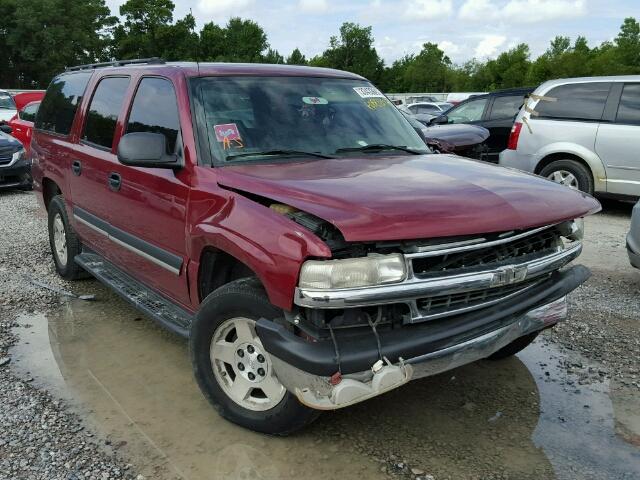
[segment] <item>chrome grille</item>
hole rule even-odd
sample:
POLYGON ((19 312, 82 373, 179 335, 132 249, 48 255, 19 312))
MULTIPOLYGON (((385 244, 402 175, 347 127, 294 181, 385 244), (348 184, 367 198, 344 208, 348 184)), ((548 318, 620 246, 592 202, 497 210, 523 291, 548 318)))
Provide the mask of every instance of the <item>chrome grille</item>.
POLYGON ((465 269, 471 269, 475 267, 492 267, 511 263, 515 263, 552 253, 558 249, 559 234, 555 228, 548 228, 528 236, 522 237, 511 242, 507 241, 498 245, 487 247, 483 247, 481 243, 475 249, 442 254, 438 255, 436 250, 432 255, 424 257, 417 257, 412 260, 413 273, 420 278, 428 277, 432 274, 441 275, 444 271, 455 274, 455 270, 465 269))
POLYGON ((542 282, 541 277, 536 279, 522 282, 517 284, 447 295, 435 296, 427 298, 417 299, 416 305, 422 320, 428 320, 485 307, 506 300, 527 290, 542 282))

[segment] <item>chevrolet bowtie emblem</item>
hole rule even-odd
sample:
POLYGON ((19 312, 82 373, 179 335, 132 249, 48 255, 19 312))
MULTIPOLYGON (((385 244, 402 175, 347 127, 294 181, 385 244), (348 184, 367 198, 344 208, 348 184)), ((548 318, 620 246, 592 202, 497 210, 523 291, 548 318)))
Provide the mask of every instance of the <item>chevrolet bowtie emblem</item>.
POLYGON ((526 265, 524 266, 509 266, 500 268, 497 272, 495 272, 490 286, 494 287, 508 285, 519 282, 523 281, 527 277, 528 269, 526 265))

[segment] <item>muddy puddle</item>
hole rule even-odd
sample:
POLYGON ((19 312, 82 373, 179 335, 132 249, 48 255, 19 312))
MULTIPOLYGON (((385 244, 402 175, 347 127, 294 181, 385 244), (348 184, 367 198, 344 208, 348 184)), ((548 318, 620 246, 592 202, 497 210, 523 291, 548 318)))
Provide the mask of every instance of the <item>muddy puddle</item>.
POLYGON ((566 370, 568 365, 588 365, 586 359, 561 352, 552 344, 541 339, 517 357, 501 362, 480 362, 435 377, 413 382, 404 388, 345 410, 328 413, 304 432, 289 438, 273 438, 247 431, 220 419, 201 395, 192 377, 185 342, 166 332, 100 287, 97 302, 69 301, 59 312, 47 316, 36 314, 20 317, 19 343, 12 351, 14 366, 71 404, 90 424, 113 440, 112 448, 120 449, 149 479, 316 479, 387 478, 386 472, 401 472, 404 463, 441 479, 501 478, 518 479, 640 479, 640 450, 627 438, 617 434, 620 419, 607 382, 566 370))

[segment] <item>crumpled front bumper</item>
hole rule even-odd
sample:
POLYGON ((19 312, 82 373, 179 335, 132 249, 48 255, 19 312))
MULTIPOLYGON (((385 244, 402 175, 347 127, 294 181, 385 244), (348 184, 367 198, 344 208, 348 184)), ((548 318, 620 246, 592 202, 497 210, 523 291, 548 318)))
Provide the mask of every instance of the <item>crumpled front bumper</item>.
POLYGON ((412 380, 441 373, 485 358, 522 336, 545 329, 565 319, 567 315, 567 307, 566 296, 550 303, 527 312, 510 324, 464 342, 436 351, 408 359, 401 359, 395 364, 383 361, 373 365, 371 369, 342 377, 338 383, 330 377, 317 376, 298 369, 284 362, 276 357, 272 358, 275 371, 279 379, 287 389, 295 394, 301 403, 318 410, 330 410, 342 408, 371 398, 396 388, 412 380))
POLYGON ((257 332, 265 349, 270 353, 276 374, 285 387, 296 395, 301 402, 315 409, 337 409, 374 397, 414 379, 436 374, 489 356, 520 337, 549 327, 567 318, 566 295, 585 281, 591 273, 584 266, 575 266, 553 274, 544 284, 517 297, 493 307, 440 321, 407 326, 378 333, 379 347, 374 336, 365 330, 337 336, 334 340, 306 341, 273 322, 261 319, 257 323, 257 332))

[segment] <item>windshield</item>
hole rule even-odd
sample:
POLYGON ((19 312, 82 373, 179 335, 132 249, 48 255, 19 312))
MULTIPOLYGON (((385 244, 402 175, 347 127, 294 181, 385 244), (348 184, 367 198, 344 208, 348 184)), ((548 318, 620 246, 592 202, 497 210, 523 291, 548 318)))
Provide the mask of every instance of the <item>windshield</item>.
POLYGON ((210 77, 196 79, 198 95, 203 106, 206 132, 212 155, 218 164, 241 161, 269 160, 303 156, 315 159, 353 155, 356 150, 362 154, 373 155, 383 150, 394 150, 395 154, 429 153, 424 143, 392 103, 369 83, 356 80, 308 77, 210 77))
POLYGON ((13 99, 9 93, 5 92, 0 92, 0 109, 16 109, 16 106, 13 99))

